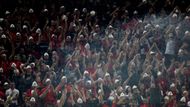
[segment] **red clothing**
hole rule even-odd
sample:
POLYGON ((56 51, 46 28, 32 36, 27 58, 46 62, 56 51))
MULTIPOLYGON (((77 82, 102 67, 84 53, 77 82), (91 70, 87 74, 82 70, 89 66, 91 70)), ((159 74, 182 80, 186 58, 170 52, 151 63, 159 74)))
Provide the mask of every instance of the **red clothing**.
MULTIPOLYGON (((48 89, 48 92, 45 97, 44 100, 46 104, 56 105, 57 102, 56 97, 56 93, 54 93, 52 88, 48 89)), ((42 89, 41 94, 42 95, 45 91, 46 93, 46 91, 48 87, 46 87, 42 89)))

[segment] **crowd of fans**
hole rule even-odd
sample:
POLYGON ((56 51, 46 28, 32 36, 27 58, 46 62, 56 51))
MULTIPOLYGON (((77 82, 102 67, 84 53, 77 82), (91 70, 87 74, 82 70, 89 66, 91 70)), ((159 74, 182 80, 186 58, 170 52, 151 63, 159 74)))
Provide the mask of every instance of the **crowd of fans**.
MULTIPOLYGON (((49 8, 46 4, 37 10, 23 6, 17 7, 12 11, 6 10, 4 15, 0 19, 0 107, 190 107, 190 50, 190 9, 188 6, 183 13, 180 8, 175 5, 169 13, 165 10, 167 6, 172 8, 172 0, 167 0, 165 7, 159 11, 154 9, 154 4, 150 1, 143 0, 139 7, 145 6, 147 13, 142 16, 138 10, 132 10, 126 7, 131 4, 126 2, 126 5, 121 7, 116 4, 107 5, 106 10, 97 10, 97 8, 72 8, 67 10, 67 7, 63 5, 59 7, 53 3, 49 8)), ((97 4, 101 1, 96 0, 97 4)))

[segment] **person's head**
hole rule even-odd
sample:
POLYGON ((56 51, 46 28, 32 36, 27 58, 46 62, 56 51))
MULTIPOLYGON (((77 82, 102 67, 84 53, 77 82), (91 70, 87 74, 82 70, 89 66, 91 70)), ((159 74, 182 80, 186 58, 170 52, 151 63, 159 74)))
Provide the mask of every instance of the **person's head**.
POLYGON ((15 83, 13 81, 11 84, 10 82, 10 87, 11 89, 15 89, 15 83))
POLYGON ((37 88, 38 86, 37 82, 35 80, 32 84, 32 88, 37 88))
POLYGON ((30 65, 29 64, 26 68, 26 72, 27 74, 31 74, 32 73, 32 69, 30 65))
POLYGON ((61 84, 66 84, 67 82, 67 77, 66 76, 62 76, 61 80, 61 84))
POLYGON ((48 60, 49 59, 49 55, 46 51, 44 54, 44 60, 48 60))
POLYGON ((47 86, 51 85, 51 81, 48 77, 45 81, 46 86, 47 86))
POLYGON ((89 77, 90 75, 88 71, 84 71, 84 75, 83 73, 84 77, 89 77))

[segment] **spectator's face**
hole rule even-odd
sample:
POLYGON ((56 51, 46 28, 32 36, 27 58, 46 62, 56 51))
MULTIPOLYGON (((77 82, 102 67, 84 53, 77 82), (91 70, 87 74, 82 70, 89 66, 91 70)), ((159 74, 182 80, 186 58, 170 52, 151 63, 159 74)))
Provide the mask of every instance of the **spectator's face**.
POLYGON ((13 83, 11 83, 10 86, 11 89, 15 89, 15 84, 13 83))

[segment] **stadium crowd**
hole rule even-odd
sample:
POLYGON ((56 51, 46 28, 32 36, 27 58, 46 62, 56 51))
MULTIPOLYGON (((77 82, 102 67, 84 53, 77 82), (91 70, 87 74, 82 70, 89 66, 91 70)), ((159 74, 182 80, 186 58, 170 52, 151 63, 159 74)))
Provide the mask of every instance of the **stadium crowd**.
POLYGON ((190 107, 190 11, 190 6, 183 10, 170 0, 166 0, 160 10, 155 10, 155 4, 150 0, 143 0, 138 6, 138 11, 130 7, 130 2, 126 2, 124 6, 120 6, 116 3, 100 4, 101 0, 92 0, 86 8, 69 8, 69 6, 57 4, 45 4, 38 9, 30 8, 30 6, 19 5, 12 10, 6 10, 0 19, 0 107, 190 107))

